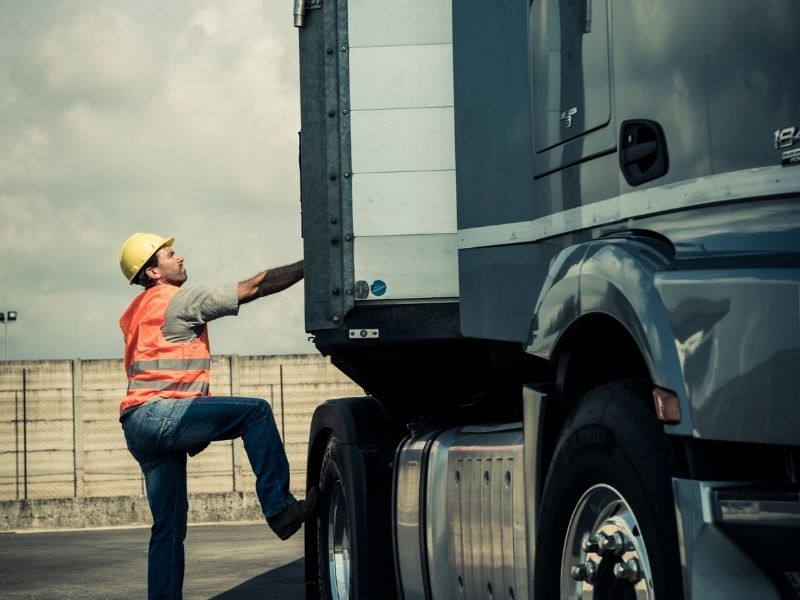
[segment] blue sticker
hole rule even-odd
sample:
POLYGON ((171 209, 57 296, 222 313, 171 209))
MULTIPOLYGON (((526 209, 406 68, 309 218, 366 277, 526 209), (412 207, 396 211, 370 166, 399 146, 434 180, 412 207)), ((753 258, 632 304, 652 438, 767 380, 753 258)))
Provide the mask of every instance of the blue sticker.
POLYGON ((371 285, 370 289, 372 294, 376 296, 382 296, 386 293, 387 287, 386 283, 381 280, 375 280, 371 285))

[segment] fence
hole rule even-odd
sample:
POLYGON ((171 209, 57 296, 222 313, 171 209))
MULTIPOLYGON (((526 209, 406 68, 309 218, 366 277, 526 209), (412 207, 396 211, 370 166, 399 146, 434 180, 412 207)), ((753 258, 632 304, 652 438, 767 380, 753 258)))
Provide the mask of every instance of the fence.
MULTIPOLYGON (((144 482, 138 466, 127 450, 118 419, 118 406, 127 384, 121 360, 76 360, 62 361, 19 361, 0 363, 0 500, 21 500, 51 498, 79 498, 144 494, 144 482)), ((319 355, 265 356, 214 356, 212 363, 212 393, 220 395, 238 395, 264 398, 270 402, 289 458, 293 491, 302 493, 305 482, 306 448, 311 417, 316 406, 328 398, 360 395, 364 392, 319 355)), ((253 491, 255 479, 248 462, 241 439, 214 443, 199 455, 188 461, 188 493, 253 491)))

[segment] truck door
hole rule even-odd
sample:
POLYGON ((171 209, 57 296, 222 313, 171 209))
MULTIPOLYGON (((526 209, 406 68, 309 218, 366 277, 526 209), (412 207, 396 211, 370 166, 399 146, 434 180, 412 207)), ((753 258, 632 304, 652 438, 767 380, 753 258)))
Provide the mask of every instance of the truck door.
POLYGON ((608 16, 608 0, 534 0, 531 5, 531 17, 532 83, 535 199, 537 216, 551 214, 616 195, 616 162, 613 154, 616 148, 616 136, 613 125, 610 86, 608 16))

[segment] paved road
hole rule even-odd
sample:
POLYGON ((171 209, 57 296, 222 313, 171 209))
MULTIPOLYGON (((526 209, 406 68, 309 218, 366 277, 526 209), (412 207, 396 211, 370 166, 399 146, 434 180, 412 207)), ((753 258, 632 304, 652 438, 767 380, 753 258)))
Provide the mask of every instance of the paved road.
MULTIPOLYGON (((84 600, 138 599, 146 597, 146 557, 149 532, 147 528, 113 529, 24 533, 0 533, 0 596, 5 600, 41 599, 84 600)), ((303 583, 302 530, 283 543, 269 531, 264 522, 243 524, 192 525, 189 529, 186 542, 186 571, 184 589, 184 600, 230 600, 276 598, 288 600, 303 600, 303 583)))

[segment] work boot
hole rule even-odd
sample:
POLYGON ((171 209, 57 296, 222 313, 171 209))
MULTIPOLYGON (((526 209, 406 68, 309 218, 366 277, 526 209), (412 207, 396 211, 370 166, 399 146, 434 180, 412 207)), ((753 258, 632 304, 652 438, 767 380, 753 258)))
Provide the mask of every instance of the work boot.
POLYGON ((299 530, 304 521, 313 513, 316 504, 317 488, 315 487, 309 490, 304 500, 300 501, 296 501, 290 505, 281 512, 267 518, 268 525, 281 540, 286 540, 299 530))

